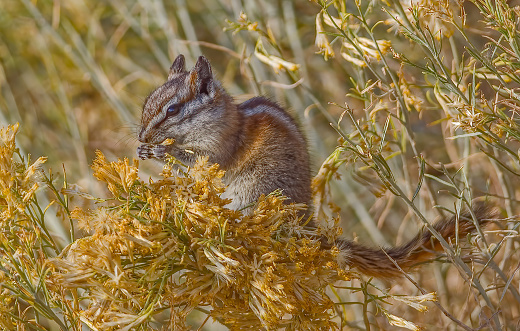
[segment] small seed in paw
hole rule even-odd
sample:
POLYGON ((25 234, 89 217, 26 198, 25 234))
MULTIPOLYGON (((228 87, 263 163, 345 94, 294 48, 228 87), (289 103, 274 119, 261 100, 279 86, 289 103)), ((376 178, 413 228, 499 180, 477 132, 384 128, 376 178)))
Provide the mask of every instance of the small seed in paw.
POLYGON ((168 138, 164 140, 160 145, 165 145, 163 146, 172 145, 175 141, 175 139, 171 138, 168 138))

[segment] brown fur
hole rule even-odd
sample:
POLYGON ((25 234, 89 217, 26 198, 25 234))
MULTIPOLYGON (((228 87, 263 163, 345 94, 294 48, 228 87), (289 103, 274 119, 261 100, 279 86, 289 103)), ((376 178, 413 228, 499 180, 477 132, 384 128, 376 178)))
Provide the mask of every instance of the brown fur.
MULTIPOLYGON (((232 200, 228 207, 235 209, 243 209, 260 197, 279 189, 293 202, 311 204, 311 178, 307 145, 302 133, 289 114, 277 104, 263 97, 256 97, 237 105, 213 76, 209 62, 205 57, 200 57, 192 70, 186 72, 184 58, 181 54, 173 63, 168 76, 168 81, 150 94, 144 103, 139 139, 143 144, 138 147, 137 153, 141 159, 154 158, 164 161, 170 154, 188 165, 193 165, 197 156, 207 156, 210 162, 217 163, 226 171, 224 181, 228 186, 223 196, 232 200), (168 106, 181 105, 183 110, 169 115, 168 106), (167 138, 174 139, 174 144, 165 146, 160 144, 167 138)), ((441 247, 426 230, 406 244, 385 250, 372 248, 346 240, 340 240, 334 243, 344 251, 348 265, 368 275, 384 278, 397 277, 401 274, 389 258, 393 258, 401 268, 406 269, 431 257, 441 247)), ((457 219, 453 217, 435 224, 435 229, 448 241, 456 234, 457 219)), ((488 219, 495 217, 496 211, 483 204, 477 204, 474 212, 481 226, 485 225, 488 219)), ((459 219, 459 238, 464 237, 476 229, 467 211, 459 219)), ((323 240, 323 248, 332 247, 323 240)))
MULTIPOLYGON (((296 152, 302 149, 306 150, 306 143, 296 126, 289 128, 283 121, 272 114, 262 112, 256 113, 245 113, 242 134, 240 138, 240 142, 231 163, 224 169, 227 171, 225 179, 232 186, 231 190, 238 192, 244 188, 248 189, 243 193, 248 196, 243 202, 247 204, 254 201, 262 194, 268 194, 279 189, 293 202, 310 204, 310 183, 311 179, 309 166, 308 155, 296 152), (235 182, 241 186, 236 187, 235 182)), ((256 98, 255 102, 266 101, 256 106, 265 107, 268 103, 270 111, 283 112, 279 107, 264 98, 256 98)), ((250 108, 251 104, 239 105, 239 109, 250 108)))

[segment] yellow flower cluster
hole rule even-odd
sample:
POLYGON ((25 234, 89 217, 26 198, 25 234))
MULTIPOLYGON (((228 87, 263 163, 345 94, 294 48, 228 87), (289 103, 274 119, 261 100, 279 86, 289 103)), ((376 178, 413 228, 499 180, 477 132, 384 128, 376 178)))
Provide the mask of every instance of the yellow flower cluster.
POLYGON ((209 165, 205 159, 199 159, 194 167, 185 171, 175 170, 172 164, 165 166, 159 180, 146 183, 137 177, 137 163, 131 165, 127 159, 109 163, 99 151, 93 165, 94 176, 105 183, 113 196, 113 203, 93 210, 76 208, 72 213, 81 228, 91 232, 90 236, 75 241, 57 258, 50 261, 54 270, 49 279, 49 286, 64 293, 63 300, 70 300, 80 294, 84 300, 78 313, 80 319, 92 328, 100 330, 128 330, 139 325, 145 326, 152 322, 153 316, 166 310, 170 310, 169 327, 174 330, 189 329, 185 319, 192 310, 204 307, 210 316, 234 330, 252 329, 327 330, 338 327, 331 320, 334 314, 332 301, 325 293, 326 287, 334 281, 348 278, 348 274, 337 264, 338 250, 321 250, 317 233, 302 226, 301 211, 305 206, 284 203, 284 198, 275 194, 261 198, 248 215, 226 208, 227 201, 219 197, 225 188, 221 179, 224 173, 215 165, 209 165))
POLYGON ((12 290, 14 289, 20 292, 19 299, 27 301, 38 288, 38 280, 43 252, 46 248, 50 250, 50 245, 44 248, 39 244, 46 235, 41 230, 41 225, 34 221, 36 212, 43 213, 34 209, 31 204, 34 200, 35 193, 42 179, 40 175, 41 166, 47 159, 42 157, 29 165, 30 161, 22 158, 15 144, 15 136, 18 130, 18 124, 0 128, 0 329, 5 330, 23 329, 19 315, 26 314, 19 311, 20 307, 15 302, 12 290))
POLYGON ((0 128, 0 205, 3 206, 0 215, 0 221, 3 223, 14 219, 19 213, 24 214, 25 206, 26 202, 30 200, 39 186, 39 172, 43 163, 47 160, 43 156, 38 159, 31 165, 26 168, 24 162, 15 162, 13 159, 17 150, 15 144, 15 136, 18 130, 18 123, 16 125, 0 128))
POLYGON ((373 40, 366 38, 353 35, 351 31, 360 26, 328 15, 322 10, 316 17, 316 35, 315 44, 319 49, 318 54, 323 54, 325 61, 330 57, 334 57, 335 53, 328 39, 327 35, 332 33, 327 32, 323 22, 328 26, 341 32, 343 38, 340 54, 344 59, 358 67, 362 68, 367 66, 367 61, 381 61, 381 56, 387 54, 391 49, 391 42, 388 40, 373 40))
POLYGON ((455 28, 452 22, 456 21, 455 17, 457 16, 453 3, 448 0, 434 1, 436 0, 421 0, 417 2, 411 2, 412 11, 417 10, 420 24, 429 28, 432 32, 436 39, 447 38, 452 36, 455 28))
POLYGON ((404 0, 400 3, 405 9, 406 19, 398 13, 393 13, 391 18, 384 21, 385 24, 390 26, 390 30, 399 31, 404 21, 407 20, 416 24, 422 29, 428 29, 433 37, 438 40, 445 38, 449 38, 453 35, 455 28, 454 23, 464 22, 465 17, 460 15, 456 8, 457 4, 448 0, 420 0, 414 1, 408 0, 404 0))

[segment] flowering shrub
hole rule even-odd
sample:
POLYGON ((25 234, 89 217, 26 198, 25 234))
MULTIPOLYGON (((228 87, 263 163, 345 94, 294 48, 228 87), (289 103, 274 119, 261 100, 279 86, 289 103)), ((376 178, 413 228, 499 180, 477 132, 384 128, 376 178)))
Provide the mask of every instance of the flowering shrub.
MULTIPOLYGON (((206 159, 199 159, 196 165, 186 171, 174 171, 172 164, 165 165, 160 179, 146 183, 138 178, 137 160, 131 164, 127 159, 109 163, 100 151, 92 165, 95 178, 105 183, 110 193, 103 205, 93 209, 76 207, 69 214, 88 235, 74 241, 59 252, 55 243, 49 253, 45 241, 53 242, 53 236, 45 231, 44 218, 40 219, 31 213, 38 206, 34 192, 43 175, 41 168, 43 158, 28 166, 23 160, 13 163, 16 126, 2 130, 1 150, 3 195, 2 214, 2 294, 6 297, 19 291, 22 284, 30 288, 30 292, 13 300, 22 299, 38 311, 43 310, 63 327, 80 330, 80 321, 97 330, 144 328, 152 322, 155 315, 167 309, 170 315, 168 324, 171 330, 187 330, 186 317, 192 310, 206 307, 208 315, 233 329, 264 328, 270 329, 283 327, 289 330, 329 329, 334 327, 332 301, 324 291, 329 284, 349 278, 349 274, 338 265, 338 249, 322 250, 314 230, 303 227, 300 212, 306 206, 284 203, 284 197, 275 194, 262 197, 247 215, 225 208, 229 201, 219 198, 225 188, 221 180, 223 173, 216 165, 208 165, 206 159), (55 315, 54 305, 59 306, 67 319, 55 315)), ((8 329, 23 321, 23 312, 19 312, 21 321, 4 317, 2 325, 8 329)), ((57 194, 70 197, 81 194, 69 188, 57 194)), ((3 303, 3 308, 16 308, 11 298, 3 303)))

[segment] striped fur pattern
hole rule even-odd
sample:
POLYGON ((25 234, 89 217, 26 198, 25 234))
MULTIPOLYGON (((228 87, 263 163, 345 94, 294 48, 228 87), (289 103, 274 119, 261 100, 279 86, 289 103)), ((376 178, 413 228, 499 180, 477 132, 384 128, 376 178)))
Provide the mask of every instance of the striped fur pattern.
MULTIPOLYGON (((243 209, 263 195, 281 189, 291 202, 311 204, 311 178, 306 140, 290 115, 277 104, 263 97, 255 97, 241 104, 235 104, 232 98, 213 76, 210 62, 202 55, 191 70, 186 70, 184 57, 180 54, 171 66, 167 82, 151 93, 145 101, 138 138, 142 145, 138 147, 137 154, 142 159, 155 158, 164 161, 168 155, 172 155, 187 165, 193 165, 197 156, 208 156, 210 162, 219 164, 226 172, 224 180, 228 187, 223 197, 231 199, 230 208, 243 209), (167 139, 173 139, 174 143, 170 145, 160 144, 167 139)), ((342 239, 334 244, 342 249, 345 264, 365 274, 382 278, 394 278, 402 275, 388 256, 405 270, 418 263, 431 258, 433 252, 441 248, 428 231, 419 234, 405 245, 382 250, 342 239)), ((447 241, 455 235, 457 221, 455 217, 436 223, 435 228, 447 241)), ((469 213, 465 212, 459 219, 458 230, 460 239, 476 230, 469 213)), ((488 219, 496 217, 496 210, 479 203, 474 212, 481 225, 485 225, 488 219)), ((323 239, 323 248, 332 247, 323 239)))

